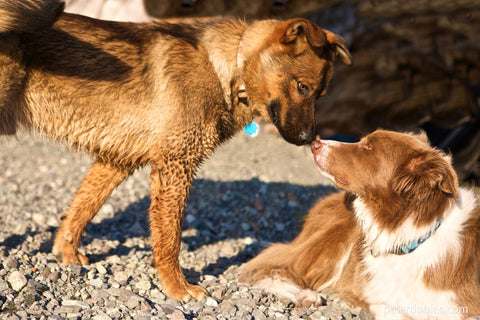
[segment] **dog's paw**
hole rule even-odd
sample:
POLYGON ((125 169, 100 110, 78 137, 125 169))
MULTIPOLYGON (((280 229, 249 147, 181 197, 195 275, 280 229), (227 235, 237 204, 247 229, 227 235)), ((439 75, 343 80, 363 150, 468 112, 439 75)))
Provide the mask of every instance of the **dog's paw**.
POLYGON ((307 308, 311 306, 317 307, 326 305, 326 301, 318 292, 307 289, 299 292, 299 293, 296 297, 298 304, 302 306, 303 307, 307 307, 307 308))
POLYGON ((206 290, 203 288, 199 286, 195 285, 187 284, 187 288, 186 289, 187 291, 190 295, 192 297, 196 300, 199 301, 205 298, 207 294, 206 290))
POLYGON ((58 246, 54 246, 52 253, 54 254, 58 262, 64 265, 74 264, 83 265, 87 265, 90 263, 89 262, 88 258, 84 255, 71 249, 63 247, 64 248, 59 248, 58 246))
POLYGON ((193 298, 198 301, 199 301, 205 298, 208 293, 201 287, 187 283, 182 287, 170 288, 163 288, 167 296, 174 299, 181 301, 186 302, 193 298))

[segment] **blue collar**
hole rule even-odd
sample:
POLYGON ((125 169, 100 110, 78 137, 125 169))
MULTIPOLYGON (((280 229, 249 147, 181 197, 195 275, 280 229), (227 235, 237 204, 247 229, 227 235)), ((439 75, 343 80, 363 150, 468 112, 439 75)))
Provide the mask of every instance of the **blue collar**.
POLYGON ((438 229, 442 223, 444 219, 440 219, 440 220, 436 225, 433 230, 429 231, 425 236, 410 243, 406 245, 403 245, 399 247, 397 247, 387 252, 389 254, 402 255, 410 253, 417 249, 417 248, 434 234, 438 229))

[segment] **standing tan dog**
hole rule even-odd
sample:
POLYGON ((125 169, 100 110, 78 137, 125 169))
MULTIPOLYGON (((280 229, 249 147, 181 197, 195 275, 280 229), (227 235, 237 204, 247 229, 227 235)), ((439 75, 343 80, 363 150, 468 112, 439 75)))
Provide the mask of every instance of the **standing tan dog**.
POLYGON ((55 240, 53 251, 64 263, 88 264, 88 259, 77 251, 82 232, 115 187, 140 166, 151 164, 150 216, 154 261, 167 296, 182 300, 192 297, 200 300, 205 294, 201 288, 187 283, 178 262, 183 212, 196 169, 203 159, 210 155, 218 145, 227 140, 258 116, 272 121, 286 141, 299 145, 312 142, 314 133, 314 100, 324 94, 333 72, 332 64, 337 54, 345 64, 350 64, 351 58, 340 37, 303 19, 295 19, 283 22, 274 20, 259 21, 251 24, 236 19, 216 19, 188 24, 150 23, 138 24, 103 21, 63 12, 63 3, 56 0, 0 0, 0 134, 13 134, 21 127, 41 132, 76 149, 87 151, 95 160, 65 215, 55 240))

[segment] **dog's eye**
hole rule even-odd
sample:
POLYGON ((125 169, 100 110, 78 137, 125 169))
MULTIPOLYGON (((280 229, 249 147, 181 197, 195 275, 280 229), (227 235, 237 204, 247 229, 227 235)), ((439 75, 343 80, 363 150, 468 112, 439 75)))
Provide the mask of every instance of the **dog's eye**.
POLYGON ((302 95, 307 95, 309 92, 309 87, 304 84, 300 82, 297 82, 297 88, 298 92, 302 95))

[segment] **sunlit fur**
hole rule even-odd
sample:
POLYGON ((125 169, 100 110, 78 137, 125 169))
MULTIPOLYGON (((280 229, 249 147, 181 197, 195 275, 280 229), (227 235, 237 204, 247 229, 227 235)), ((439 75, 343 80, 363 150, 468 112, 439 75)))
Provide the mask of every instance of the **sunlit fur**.
POLYGON ((335 55, 348 64, 352 62, 342 39, 304 19, 292 19, 287 21, 269 20, 250 23, 232 18, 173 20, 140 24, 99 20, 63 12, 63 3, 56 0, 0 0, 0 134, 15 134, 20 128, 36 131, 92 156, 95 160, 63 219, 54 243, 53 251, 63 263, 88 264, 88 259, 77 250, 84 229, 116 186, 140 166, 151 165, 150 207, 149 212, 154 262, 162 280, 162 287, 169 297, 183 300, 204 298, 205 290, 187 283, 178 261, 183 212, 197 167, 222 143, 226 141, 257 117, 270 121, 275 114, 275 124, 287 141, 300 145, 313 141, 314 105, 313 97, 324 90, 330 81, 335 55), (303 80, 311 86, 311 94, 299 97, 294 80, 303 80), (245 84, 247 103, 238 97, 241 81, 245 84), (276 110, 268 109, 273 100, 276 110), (272 59, 259 59, 267 55, 272 59), (293 55, 302 52, 301 58, 293 55))
POLYGON ((327 288, 338 292, 343 299, 353 306, 367 308, 374 313, 377 319, 461 319, 480 314, 480 209, 474 192, 465 188, 459 188, 456 175, 451 166, 449 157, 430 147, 424 135, 404 134, 385 131, 377 131, 362 139, 359 143, 349 144, 330 141, 318 141, 311 144, 316 161, 322 172, 344 191, 330 195, 321 200, 309 211, 302 232, 290 244, 274 244, 242 267, 241 279, 249 281, 262 288, 287 297, 295 302, 307 305, 320 301, 313 293, 327 288), (397 254, 394 249, 425 237, 430 231, 432 235, 413 251, 406 254, 397 254), (433 230, 441 219, 441 224, 437 230, 433 230))

